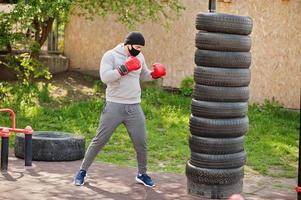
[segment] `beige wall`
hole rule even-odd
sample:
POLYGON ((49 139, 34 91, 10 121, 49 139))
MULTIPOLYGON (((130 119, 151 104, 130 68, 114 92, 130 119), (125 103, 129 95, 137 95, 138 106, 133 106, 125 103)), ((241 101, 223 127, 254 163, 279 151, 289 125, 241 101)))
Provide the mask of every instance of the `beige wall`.
MULTIPOLYGON (((301 0, 232 0, 231 3, 218 2, 218 11, 242 15, 248 15, 252 17, 254 21, 252 37, 252 51, 253 59, 252 61, 251 102, 262 102, 273 97, 289 108, 300 108, 300 82, 301 60, 301 0)), ((178 87, 182 79, 193 74, 194 62, 194 53, 195 49, 194 45, 195 29, 195 17, 198 12, 207 12, 208 0, 183 0, 186 9, 181 17, 173 23, 169 32, 157 24, 149 23, 142 25, 136 28, 143 33, 146 39, 146 46, 143 51, 149 65, 154 62, 163 62, 167 67, 167 75, 163 82, 164 86, 178 87)), ((103 53, 107 50, 113 47, 118 43, 123 41, 124 37, 128 31, 124 26, 114 22, 112 17, 104 19, 96 17, 94 21, 87 21, 76 16, 72 16, 70 22, 66 27, 65 34, 65 53, 70 59, 70 64, 71 68, 96 74, 99 66, 99 62, 103 53)))

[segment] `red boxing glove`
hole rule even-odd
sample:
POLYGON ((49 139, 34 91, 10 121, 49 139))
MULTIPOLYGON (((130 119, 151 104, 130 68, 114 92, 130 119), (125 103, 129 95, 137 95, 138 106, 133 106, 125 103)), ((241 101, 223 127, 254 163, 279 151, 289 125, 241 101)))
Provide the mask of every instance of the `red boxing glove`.
POLYGON ((118 67, 118 71, 122 76, 127 74, 132 71, 140 69, 141 65, 139 59, 135 57, 132 56, 126 59, 125 64, 118 67))
POLYGON ((151 75, 153 79, 156 79, 161 78, 161 77, 166 75, 166 69, 164 65, 159 63, 154 63, 153 66, 153 72, 151 72, 151 75))

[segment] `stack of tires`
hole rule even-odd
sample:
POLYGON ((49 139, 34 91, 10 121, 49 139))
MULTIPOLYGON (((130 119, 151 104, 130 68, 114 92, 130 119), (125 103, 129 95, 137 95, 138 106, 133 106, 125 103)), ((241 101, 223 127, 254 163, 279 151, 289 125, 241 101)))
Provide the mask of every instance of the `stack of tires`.
POLYGON ((208 198, 217 199, 227 198, 235 193, 239 193, 242 191, 244 171, 243 169, 246 159, 246 153, 244 147, 244 135, 248 132, 249 123, 247 115, 249 94, 251 55, 250 51, 251 45, 251 39, 249 35, 252 30, 252 20, 250 17, 240 16, 218 13, 198 13, 196 20, 196 25, 197 31, 196 38, 195 67, 194 75, 195 85, 191 107, 192 113, 190 120, 190 133, 189 144, 191 151, 191 157, 186 166, 187 186, 189 194, 208 198))

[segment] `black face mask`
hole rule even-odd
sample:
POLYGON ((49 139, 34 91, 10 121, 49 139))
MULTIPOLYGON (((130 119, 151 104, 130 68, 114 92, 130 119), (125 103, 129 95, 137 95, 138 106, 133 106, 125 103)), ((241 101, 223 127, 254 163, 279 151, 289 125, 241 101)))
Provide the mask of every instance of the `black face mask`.
POLYGON ((140 51, 135 49, 133 46, 133 45, 130 46, 132 47, 130 50, 128 46, 128 49, 129 53, 133 56, 135 57, 136 56, 140 53, 140 51))

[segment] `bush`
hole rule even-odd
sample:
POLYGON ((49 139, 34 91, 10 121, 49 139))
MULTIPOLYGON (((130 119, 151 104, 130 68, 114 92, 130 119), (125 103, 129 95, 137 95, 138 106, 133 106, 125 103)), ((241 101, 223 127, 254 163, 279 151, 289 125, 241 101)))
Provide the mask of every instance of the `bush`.
POLYGON ((11 90, 11 88, 7 82, 0 82, 0 100, 2 101, 4 98, 8 96, 11 90))
POLYGON ((50 79, 51 75, 47 67, 45 67, 43 63, 40 62, 40 61, 30 57, 31 56, 27 53, 23 53, 25 54, 15 55, 7 55, 0 63, 1 64, 6 67, 12 69, 17 73, 17 77, 20 82, 24 85, 28 85, 35 79, 39 78, 43 78, 50 79))
POLYGON ((182 95, 187 96, 191 96, 193 91, 194 81, 192 77, 188 77, 184 78, 181 82, 180 89, 182 95))

